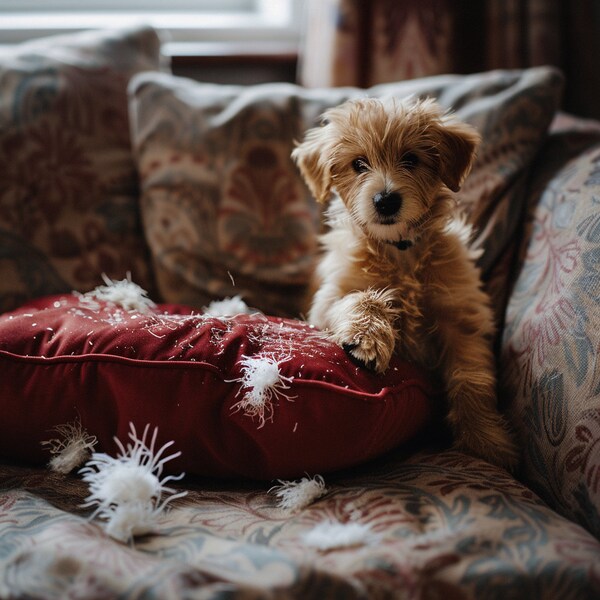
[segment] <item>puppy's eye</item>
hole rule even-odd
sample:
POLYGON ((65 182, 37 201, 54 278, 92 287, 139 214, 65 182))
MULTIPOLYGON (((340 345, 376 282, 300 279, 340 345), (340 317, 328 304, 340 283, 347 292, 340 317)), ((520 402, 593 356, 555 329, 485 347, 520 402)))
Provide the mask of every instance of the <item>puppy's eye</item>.
POLYGON ((364 173, 368 171, 370 166, 366 158, 362 157, 359 157, 352 162, 352 167, 356 173, 364 173))
POLYGON ((407 152, 402 156, 401 161, 401 167, 405 168, 410 170, 415 168, 419 163, 419 157, 415 153, 411 152, 407 152))

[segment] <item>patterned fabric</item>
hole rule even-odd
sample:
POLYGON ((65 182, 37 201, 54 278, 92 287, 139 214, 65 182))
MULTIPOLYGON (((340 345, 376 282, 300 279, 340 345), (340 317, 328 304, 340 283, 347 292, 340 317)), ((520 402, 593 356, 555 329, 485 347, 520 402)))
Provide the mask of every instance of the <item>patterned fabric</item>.
POLYGON ((600 351, 598 330, 600 325, 600 124, 578 122, 571 124, 562 117, 556 123, 548 144, 536 164, 536 174, 528 200, 528 212, 518 277, 508 306, 503 341, 502 372, 507 398, 511 400, 512 420, 518 427, 524 449, 523 478, 552 506, 600 536, 600 351))
POLYGON ((309 507, 294 513, 278 508, 274 494, 267 494, 268 486, 232 484, 207 481, 186 484, 189 494, 158 522, 158 535, 144 536, 128 547, 107 537, 97 522, 90 522, 80 506, 88 491, 77 477, 64 478, 42 471, 3 467, 0 483, 0 596, 53 599, 72 598, 232 598, 245 599, 296 598, 304 600, 401 598, 414 599, 464 599, 591 600, 600 596, 600 543, 582 528, 555 514, 527 489, 498 468, 452 451, 436 454, 421 452, 408 459, 399 455, 348 473, 326 477, 327 494, 309 507), (368 528, 365 543, 323 552, 310 545, 304 536, 324 521, 360 524, 368 528))
POLYGON ((307 23, 300 64, 300 82, 310 87, 353 86, 367 87, 379 83, 397 81, 445 73, 471 73, 496 69, 520 69, 544 65, 554 65, 564 70, 569 86, 565 99, 567 111, 600 119, 600 109, 597 99, 600 94, 600 75, 595 58, 600 54, 600 14, 594 2, 573 3, 544 0, 481 0, 467 4, 453 0, 329 0, 308 0, 307 23))
MULTIPOLYGON (((305 309, 303 295, 312 267, 321 214, 289 157, 294 144, 325 108, 366 93, 356 88, 313 90, 282 84, 247 87, 209 85, 161 74, 144 74, 135 78, 130 88, 134 147, 142 184, 142 211, 147 238, 153 255, 158 286, 165 301, 202 306, 214 298, 241 294, 246 302, 272 314, 295 316, 305 309)), ((513 237, 522 201, 518 180, 539 147, 558 104, 562 78, 553 69, 541 68, 527 71, 501 72, 470 76, 445 76, 378 86, 367 91, 370 95, 433 96, 479 129, 484 138, 476 165, 459 198, 482 232, 474 245, 486 249, 483 268, 489 273, 513 237)))
POLYGON ((301 65, 301 80, 303 84, 312 87, 335 86, 356 86, 367 87, 376 84, 452 72, 456 72, 453 53, 454 40, 453 33, 456 20, 452 3, 442 0, 422 0, 417 3, 410 0, 372 0, 368 2, 357 2, 353 0, 309 0, 308 22, 301 65))
POLYGON ((159 68, 159 39, 154 31, 145 29, 130 32, 94 32, 46 39, 21 45, 0 54, 0 244, 0 311, 12 309, 31 297, 74 289, 87 290, 101 282, 101 272, 120 279, 129 270, 142 286, 151 286, 146 250, 139 222, 137 181, 130 149, 126 88, 129 78, 139 71, 159 68))
MULTIPOLYGON (((480 15, 471 15, 470 7, 457 18, 465 18, 460 34, 472 37, 472 44, 463 40, 457 41, 460 46, 471 46, 478 70, 521 68, 549 64, 558 66, 562 69, 569 84, 564 100, 564 107, 572 113, 600 119, 600 107, 597 99, 600 94, 600 72, 597 67, 596 57, 600 54, 600 38, 597 34, 600 27, 600 13, 595 2, 574 3, 543 0, 485 0, 480 15)), ((470 62, 466 53, 462 60, 470 62)))

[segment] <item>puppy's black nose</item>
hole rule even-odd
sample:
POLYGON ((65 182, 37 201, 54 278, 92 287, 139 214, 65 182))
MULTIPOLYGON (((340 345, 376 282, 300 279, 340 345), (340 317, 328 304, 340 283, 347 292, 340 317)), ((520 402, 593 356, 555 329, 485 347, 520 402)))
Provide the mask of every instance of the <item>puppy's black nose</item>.
POLYGON ((402 203, 402 198, 400 194, 396 192, 378 192, 373 198, 374 207, 381 216, 389 217, 395 215, 400 210, 402 203))

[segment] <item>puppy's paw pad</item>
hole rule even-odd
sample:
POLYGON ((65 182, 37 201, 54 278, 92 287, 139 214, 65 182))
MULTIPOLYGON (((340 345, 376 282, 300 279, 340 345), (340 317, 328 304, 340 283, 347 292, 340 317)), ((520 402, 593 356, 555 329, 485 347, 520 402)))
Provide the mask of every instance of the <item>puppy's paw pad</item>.
POLYGON ((388 367, 391 357, 391 351, 383 345, 374 344, 371 340, 362 338, 359 342, 345 343, 341 344, 351 361, 363 368, 379 373, 384 372, 388 367))
POLYGON ((357 352, 358 344, 354 343, 345 343, 341 346, 348 356, 348 357, 353 363, 362 368, 372 371, 376 371, 376 363, 375 359, 366 360, 359 355, 357 357, 357 352))

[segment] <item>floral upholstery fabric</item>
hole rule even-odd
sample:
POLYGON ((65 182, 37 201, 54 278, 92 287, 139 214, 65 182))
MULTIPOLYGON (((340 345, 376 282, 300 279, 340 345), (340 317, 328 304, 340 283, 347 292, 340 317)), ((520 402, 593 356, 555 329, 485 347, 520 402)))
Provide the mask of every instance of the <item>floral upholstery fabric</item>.
POLYGON ((600 347, 598 341, 600 322, 600 126, 595 123, 570 122, 563 116, 557 120, 545 150, 536 163, 536 173, 528 199, 527 224, 523 239, 520 267, 508 307, 503 340, 502 372, 506 398, 510 400, 512 421, 519 430, 523 449, 523 478, 553 507, 600 536, 600 347))
POLYGON ((145 245, 139 222, 137 180, 130 148, 126 88, 129 78, 138 71, 159 68, 159 39, 153 30, 144 29, 126 32, 95 32, 44 39, 5 50, 0 54, 0 243, 0 310, 10 310, 32 297, 75 289, 85 291, 101 282, 101 272, 120 279, 129 270, 139 284, 150 287, 151 283, 145 245))
POLYGON ((472 599, 589 600, 600 596, 600 542, 580 527, 555 514, 533 494, 504 471, 455 452, 420 452, 410 458, 397 455, 350 472, 326 477, 327 495, 294 514, 277 507, 275 496, 266 487, 209 481, 186 482, 189 494, 159 521, 157 534, 141 538, 130 546, 111 540, 78 506, 87 494, 84 484, 75 477, 63 479, 48 472, 5 467, 0 484, 0 597, 57 598, 154 597, 164 599, 187 598, 296 598, 304 600, 343 598, 472 599), (324 521, 364 524, 370 528, 366 543, 324 552, 304 542, 305 534, 324 521))
POLYGON ((474 168, 459 197, 481 232, 474 245, 486 249, 482 267, 489 274, 512 241, 521 212, 520 177, 540 147, 559 100, 562 82, 555 69, 540 68, 521 72, 500 72, 469 76, 443 76, 379 86, 366 91, 355 88, 308 90, 296 86, 275 84, 245 88, 204 84, 163 74, 142 74, 134 79, 130 88, 133 142, 141 179, 144 226, 153 257, 159 290, 164 300, 201 306, 215 298, 241 294, 247 302, 271 314, 295 316, 304 309, 303 298, 317 248, 316 236, 320 228, 320 212, 289 156, 295 140, 300 139, 307 128, 314 126, 321 111, 348 98, 365 95, 432 96, 479 129, 484 139, 474 168))

